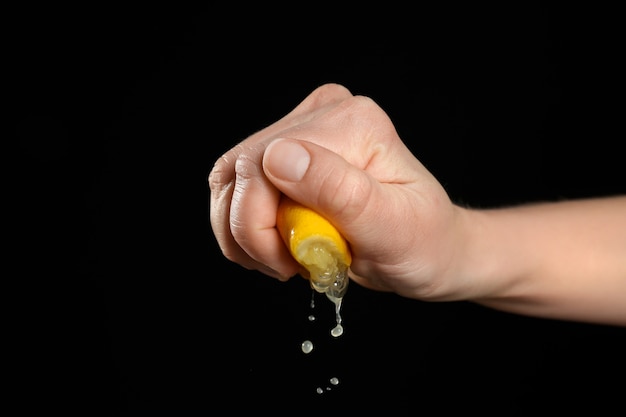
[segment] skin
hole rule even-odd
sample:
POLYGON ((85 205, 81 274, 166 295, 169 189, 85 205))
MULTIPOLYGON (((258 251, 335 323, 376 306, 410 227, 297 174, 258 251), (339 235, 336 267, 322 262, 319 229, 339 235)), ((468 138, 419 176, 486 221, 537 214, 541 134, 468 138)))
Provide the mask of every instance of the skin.
POLYGON ((467 300, 504 311, 533 316, 611 325, 626 326, 626 196, 610 196, 580 200, 538 203, 494 209, 474 209, 454 204, 438 181, 405 146, 385 112, 370 98, 353 95, 342 85, 328 84, 316 89, 286 116, 242 141, 217 160, 209 175, 211 225, 224 257, 245 267, 284 281, 297 274, 300 266, 289 255, 276 229, 276 209, 281 192, 330 219, 350 243, 353 257, 349 278, 363 286, 378 291, 391 291, 405 297, 428 301, 448 301, 467 300))

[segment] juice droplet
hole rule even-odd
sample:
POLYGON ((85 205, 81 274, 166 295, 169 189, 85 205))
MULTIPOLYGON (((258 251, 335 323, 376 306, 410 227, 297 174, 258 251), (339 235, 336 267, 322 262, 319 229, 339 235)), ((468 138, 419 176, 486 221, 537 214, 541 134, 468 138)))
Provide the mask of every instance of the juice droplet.
POLYGON ((337 324, 331 331, 331 335, 334 337, 338 337, 342 335, 343 333, 343 328, 341 324, 337 324))
POLYGON ((326 293, 327 297, 335 304, 335 309, 336 325, 331 331, 331 335, 334 337, 340 337, 343 333, 342 321, 341 312, 341 308, 343 297, 336 297, 329 293, 326 293))
POLYGON ((306 341, 302 342, 301 347, 302 351, 306 354, 310 353, 313 349, 313 343, 309 340, 304 340, 306 341))

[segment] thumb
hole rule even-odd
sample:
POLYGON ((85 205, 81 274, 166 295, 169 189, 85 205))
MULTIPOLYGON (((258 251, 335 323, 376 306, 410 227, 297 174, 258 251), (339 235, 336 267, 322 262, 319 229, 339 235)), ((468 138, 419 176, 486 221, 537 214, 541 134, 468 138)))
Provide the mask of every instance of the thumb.
POLYGON ((321 146, 305 141, 290 139, 276 139, 267 146, 263 158, 263 169, 268 179, 282 192, 294 200, 314 210, 333 221, 342 232, 347 232, 342 225, 354 225, 357 216, 362 215, 367 204, 367 198, 371 198, 374 181, 368 174, 349 163, 339 155, 321 146))

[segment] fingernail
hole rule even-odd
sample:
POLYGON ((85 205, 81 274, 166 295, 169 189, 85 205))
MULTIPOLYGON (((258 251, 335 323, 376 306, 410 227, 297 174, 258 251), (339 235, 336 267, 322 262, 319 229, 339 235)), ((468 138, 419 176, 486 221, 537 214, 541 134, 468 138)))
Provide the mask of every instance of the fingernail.
POLYGON ((264 167, 272 175, 280 179, 292 182, 296 182, 301 180, 309 167, 310 160, 310 156, 306 149, 298 143, 294 141, 282 139, 276 139, 268 145, 264 154, 264 167))

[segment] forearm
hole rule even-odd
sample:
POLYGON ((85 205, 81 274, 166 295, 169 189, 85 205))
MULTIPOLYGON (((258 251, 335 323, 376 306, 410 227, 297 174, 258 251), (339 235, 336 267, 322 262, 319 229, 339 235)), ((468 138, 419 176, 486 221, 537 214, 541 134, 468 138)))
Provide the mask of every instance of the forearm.
POLYGON ((536 204, 517 207, 488 210, 462 210, 466 233, 455 270, 462 284, 461 290, 471 299, 481 304, 502 310, 523 314, 560 319, 593 322, 626 326, 626 196, 609 198, 536 204))

